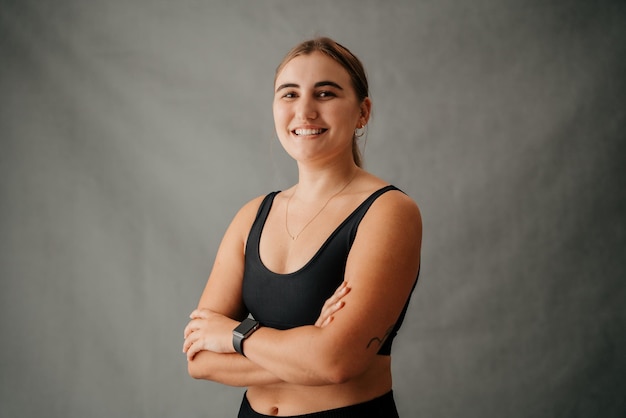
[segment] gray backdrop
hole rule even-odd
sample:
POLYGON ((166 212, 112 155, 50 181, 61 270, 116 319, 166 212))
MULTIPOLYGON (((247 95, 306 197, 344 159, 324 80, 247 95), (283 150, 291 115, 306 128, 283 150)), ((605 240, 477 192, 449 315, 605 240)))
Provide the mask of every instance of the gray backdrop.
POLYGON ((233 417, 244 390, 188 378, 181 348, 183 328, 201 293, 220 239, 235 211, 249 199, 295 182, 295 168, 275 138, 271 109, 273 70, 290 46, 313 35, 331 35, 363 59, 370 76, 374 112, 365 149, 367 169, 404 189, 420 204, 424 220, 423 271, 406 321, 394 347, 395 393, 403 417, 626 417, 626 291, 623 283, 626 258, 626 111, 626 4, 618 1, 472 0, 324 1, 77 0, 0 0, 0 340, 0 417, 233 417))

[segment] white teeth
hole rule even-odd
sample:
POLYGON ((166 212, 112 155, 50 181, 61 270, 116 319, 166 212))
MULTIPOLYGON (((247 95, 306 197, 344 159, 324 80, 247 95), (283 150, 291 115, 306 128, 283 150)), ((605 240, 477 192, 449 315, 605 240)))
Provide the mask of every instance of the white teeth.
POLYGON ((296 135, 315 135, 320 134, 325 130, 321 129, 296 129, 295 132, 296 135))

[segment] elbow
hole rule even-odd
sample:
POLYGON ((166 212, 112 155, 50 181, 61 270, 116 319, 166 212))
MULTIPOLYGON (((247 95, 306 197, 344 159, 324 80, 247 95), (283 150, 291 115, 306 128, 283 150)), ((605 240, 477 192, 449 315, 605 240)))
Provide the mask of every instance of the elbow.
POLYGON ((325 378, 330 384, 337 385, 343 384, 351 380, 354 376, 350 373, 344 369, 339 367, 331 370, 326 374, 325 378))
POLYGON ((367 364, 362 359, 356 358, 356 356, 351 357, 343 355, 339 355, 333 360, 326 363, 321 372, 325 380, 332 384, 342 384, 352 380, 363 374, 367 369, 367 364))
POLYGON ((197 369, 193 363, 193 360, 188 360, 187 367, 187 369, 189 376, 195 379, 200 379, 200 375, 197 369))
POLYGON ((204 374, 199 366, 198 362, 193 359, 192 360, 188 360, 187 369, 189 376, 195 379, 205 379, 207 378, 204 374))
POLYGON ((357 377, 363 373, 363 371, 353 368, 340 365, 336 365, 336 366, 329 369, 324 373, 324 378, 331 384, 336 385, 343 384, 352 380, 357 377))
POLYGON ((357 378, 366 372, 370 366, 373 359, 372 353, 365 350, 358 350, 351 341, 343 343, 334 339, 318 338, 314 340, 316 344, 309 350, 313 355, 307 356, 306 361, 311 377, 315 377, 325 384, 339 385, 348 382, 357 378))

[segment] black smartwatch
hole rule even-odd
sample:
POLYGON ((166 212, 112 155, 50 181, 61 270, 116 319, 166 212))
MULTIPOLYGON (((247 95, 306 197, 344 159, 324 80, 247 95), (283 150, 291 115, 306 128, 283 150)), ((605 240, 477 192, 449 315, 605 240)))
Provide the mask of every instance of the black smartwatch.
POLYGON ((245 357, 243 350, 243 341, 251 335, 255 331, 260 327, 260 323, 257 321, 250 318, 245 318, 233 331, 233 346, 235 351, 239 353, 245 357))

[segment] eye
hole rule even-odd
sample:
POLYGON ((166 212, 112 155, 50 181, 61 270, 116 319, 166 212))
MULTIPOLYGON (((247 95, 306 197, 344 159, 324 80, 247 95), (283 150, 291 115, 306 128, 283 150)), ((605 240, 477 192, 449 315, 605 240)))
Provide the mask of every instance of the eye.
POLYGON ((287 91, 289 92, 284 93, 281 97, 285 99, 292 99, 297 97, 297 96, 296 92, 292 91, 287 91))
POLYGON ((325 90, 321 91, 320 90, 317 94, 318 97, 324 99, 331 98, 336 96, 333 92, 325 90))

